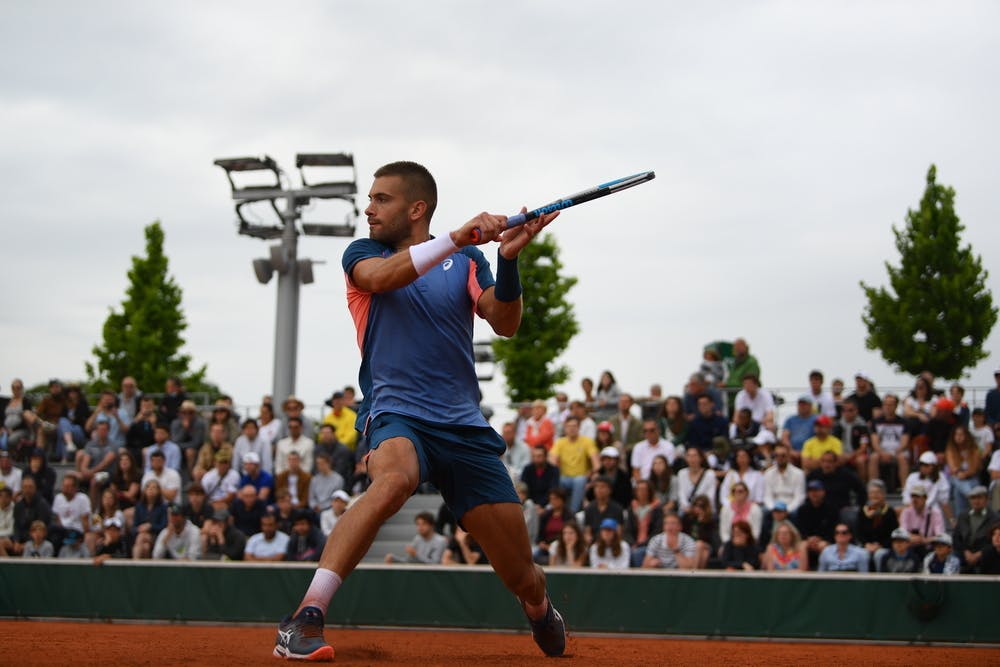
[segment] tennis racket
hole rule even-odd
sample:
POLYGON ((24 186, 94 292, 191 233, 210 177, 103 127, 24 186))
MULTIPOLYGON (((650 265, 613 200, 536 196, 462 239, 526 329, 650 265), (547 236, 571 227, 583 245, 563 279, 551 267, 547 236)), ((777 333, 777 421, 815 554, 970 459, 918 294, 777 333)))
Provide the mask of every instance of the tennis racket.
MULTIPOLYGON (((560 199, 546 205, 524 213, 519 213, 509 217, 506 224, 508 229, 518 226, 535 219, 542 215, 585 203, 647 182, 655 178, 655 171, 646 171, 598 185, 594 187, 560 199)), ((481 235, 480 230, 476 229, 474 233, 474 242, 479 243, 481 235)))

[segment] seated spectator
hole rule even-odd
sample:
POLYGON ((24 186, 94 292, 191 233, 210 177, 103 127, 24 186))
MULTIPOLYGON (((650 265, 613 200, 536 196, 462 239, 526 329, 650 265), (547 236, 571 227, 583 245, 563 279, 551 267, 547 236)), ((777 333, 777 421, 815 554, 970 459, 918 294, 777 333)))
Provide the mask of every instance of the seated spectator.
POLYGON ((537 535, 539 517, 542 510, 536 506, 532 500, 528 497, 528 490, 527 485, 522 482, 517 482, 515 488, 521 503, 522 513, 529 538, 537 535))
POLYGON ((75 468, 83 489, 88 489, 91 501, 95 503, 101 489, 101 484, 109 479, 117 459, 119 446, 110 439, 109 421, 99 421, 94 429, 94 434, 83 450, 76 452, 75 461, 75 468))
MULTIPOLYGON (((610 371, 604 370, 601 375, 594 396, 594 405, 593 412, 596 419, 608 419, 614 421, 616 416, 615 409, 617 405, 619 415, 630 410, 634 402, 632 396, 621 392, 616 380, 610 371), (622 398, 628 399, 623 403, 622 398), (628 406, 623 410, 623 405, 628 406)), ((640 436, 625 430, 616 430, 616 437, 623 442, 635 442, 640 436)))
POLYGON ((13 493, 11 488, 0 482, 0 556, 6 556, 13 555, 14 551, 14 532, 15 526, 13 493))
POLYGON ((877 563, 885 551, 891 547, 891 536, 899 526, 897 514, 894 510, 886 501, 886 490, 885 485, 881 480, 875 479, 868 483, 867 487, 868 501, 861 509, 858 514, 856 526, 857 539, 872 557, 872 563, 877 563))
POLYGON ((759 377, 752 373, 748 373, 741 377, 742 389, 736 393, 734 404, 734 412, 738 412, 745 408, 750 409, 753 421, 760 423, 763 427, 773 433, 776 427, 774 419, 775 407, 773 397, 769 391, 762 390, 759 377))
POLYGON ((50 504, 40 494, 34 477, 27 475, 22 481, 21 498, 14 503, 14 541, 13 550, 15 554, 21 554, 28 543, 32 541, 31 530, 36 521, 42 521, 48 533, 48 526, 52 520, 52 512, 50 504))
POLYGON ((610 421, 605 420, 596 425, 596 429, 595 444, 599 452, 609 449, 615 449, 618 453, 618 465, 622 471, 628 473, 628 455, 624 444, 620 441, 616 440, 613 432, 614 428, 610 421))
POLYGON ((921 559, 927 552, 932 538, 944 532, 944 520, 943 515, 939 508, 928 504, 926 487, 920 483, 916 483, 910 489, 910 504, 904 507, 900 515, 900 526, 906 530, 911 535, 911 546, 921 559))
POLYGON ((751 453, 754 459, 765 461, 770 459, 772 447, 777 441, 773 432, 765 427, 759 422, 753 420, 752 413, 749 408, 741 408, 736 414, 733 422, 729 424, 729 438, 732 451, 744 449, 751 453))
POLYGON ((83 533, 75 529, 67 529, 64 534, 62 544, 58 554, 58 559, 89 559, 91 554, 83 543, 83 533))
MULTIPOLYGON (((726 411, 721 392, 714 386, 708 383, 704 375, 700 373, 695 373, 690 376, 682 398, 683 409, 686 419, 690 422, 697 418, 701 411, 698 402, 702 395, 708 396, 711 406, 708 413, 720 416, 724 415, 726 411)), ((688 445, 692 440, 688 439, 688 445)))
POLYGON ((532 448, 531 455, 531 463, 524 468, 519 479, 528 486, 530 499, 540 508, 544 508, 547 504, 551 489, 559 487, 559 468, 553 465, 547 461, 547 452, 543 446, 532 448))
POLYGON ((150 480, 144 485, 141 501, 136 505, 133 520, 132 538, 133 544, 133 559, 147 559, 151 557, 154 540, 167 525, 167 505, 164 500, 159 484, 154 480, 150 480))
POLYGON ((690 536, 681 532, 681 519, 675 514, 668 514, 664 517, 663 531, 651 539, 648 546, 643 564, 643 568, 688 569, 693 569, 696 565, 696 547, 695 540, 690 536))
POLYGON ((290 492, 284 490, 276 494, 276 501, 271 507, 277 516, 278 530, 291 536, 292 533, 293 517, 297 511, 292 504, 290 492))
POLYGON ((850 527, 844 523, 838 523, 834 530, 835 542, 824 548, 820 554, 818 570, 822 572, 869 572, 869 556, 868 552, 852 543, 852 533, 850 527))
POLYGON ((548 507, 541 515, 538 525, 538 532, 535 539, 535 561, 543 565, 548 564, 549 545, 560 537, 564 524, 574 520, 573 514, 566 505, 567 492, 564 488, 559 487, 551 489, 548 497, 548 507))
POLYGON ((666 511, 676 512, 678 507, 679 483, 668 460, 662 456, 656 456, 653 461, 649 475, 646 479, 649 483, 654 497, 666 511))
MULTIPOLYGON (((694 446, 690 446, 685 453, 685 460, 688 466, 677 473, 678 487, 678 505, 681 513, 686 513, 695 497, 703 495, 713 500, 716 496, 717 484, 716 477, 708 467, 708 461, 705 452, 694 446)), ((710 501, 714 504, 711 509, 715 510, 714 500, 710 501)))
POLYGON ((953 411, 955 406, 950 398, 939 398, 935 403, 930 421, 926 427, 926 438, 925 447, 935 454, 939 465, 943 465, 945 461, 945 452, 950 435, 957 422, 953 411))
POLYGON ((1000 518, 987 507, 987 491, 986 487, 979 485, 972 488, 968 494, 969 509, 958 516, 956 527, 952 535, 954 551, 962 564, 963 573, 976 574, 980 572, 979 564, 984 550, 990 543, 990 529, 1000 518))
POLYGON ((231 451, 220 450, 215 453, 215 460, 214 467, 206 472, 201 479, 201 484, 204 489, 209 502, 215 509, 228 508, 232 503, 239 488, 239 474, 231 466, 231 451))
POLYGON ((275 477, 275 489, 278 494, 287 491, 290 495, 294 507, 301 509, 307 508, 309 500, 309 487, 312 476, 303 468, 302 459, 297 451, 293 450, 287 453, 284 460, 284 469, 275 477))
POLYGON ((229 512, 225 509, 216 509, 206 521, 201 531, 201 560, 243 560, 244 553, 247 537, 240 531, 231 525, 229 512))
MULTIPOLYGON (((600 466, 596 476, 586 485, 585 497, 589 503, 594 500, 594 492, 593 488, 598 477, 605 477, 611 480, 612 489, 610 497, 623 507, 627 507, 632 498, 632 482, 628 474, 620 465, 620 454, 618 449, 612 446, 606 446, 599 452, 600 466)), ((662 456, 658 458, 665 462, 662 456)), ((656 463, 654 459, 654 468, 656 463)))
POLYGON ((645 479, 650 476, 653 460, 658 456, 666 458, 668 464, 672 464, 677 455, 674 444, 661 436, 657 422, 651 419, 642 423, 644 438, 633 445, 630 461, 634 480, 645 479))
POLYGON ((907 477, 902 494, 903 506, 911 504, 912 489, 919 484, 925 489, 928 504, 939 508, 946 519, 950 522, 953 516, 950 500, 950 484, 947 478, 940 470, 936 455, 932 452, 924 452, 918 459, 918 470, 912 473, 907 477))
POLYGON ((687 444, 689 448, 694 447, 706 453, 714 453, 719 459, 724 459, 729 455, 730 445, 728 437, 729 423, 722 415, 718 413, 711 397, 703 393, 697 400, 697 412, 690 422, 687 444))
POLYGON ((23 475, 22 470, 13 464, 10 454, 7 450, 0 449, 0 483, 11 490, 12 496, 19 494, 23 475))
POLYGON ((799 462, 801 459, 801 452, 806 441, 814 435, 814 426, 817 416, 814 411, 815 404, 811 395, 803 394, 798 397, 796 414, 789 416, 784 422, 781 435, 781 443, 793 453, 791 456, 799 462))
POLYGON ((715 385, 724 386, 726 378, 726 369, 719 350, 717 346, 713 345, 707 345, 703 350, 703 359, 699 371, 709 385, 715 385))
POLYGON ((763 518, 761 527, 760 538, 757 542, 759 548, 762 550, 766 549, 772 538, 774 527, 778 524, 784 521, 791 521, 791 514, 788 510, 787 505, 782 501, 778 501, 770 512, 763 508, 763 518))
POLYGON ((165 467, 180 473, 183 465, 183 455, 180 447, 169 438, 169 426, 159 422, 155 427, 153 444, 143 450, 144 470, 147 473, 151 467, 150 459, 153 452, 157 451, 161 451, 164 456, 165 467))
POLYGON ((635 496, 626 511, 626 519, 625 523, 626 541, 630 543, 631 558, 635 567, 640 567, 649 539, 662 529, 663 507, 653 494, 651 481, 641 479, 635 486, 635 496))
POLYGON ((725 542, 720 550, 719 557, 722 568, 729 571, 753 571, 760 568, 759 555, 750 524, 742 519, 733 523, 731 527, 731 539, 725 542))
POLYGON ((664 403, 662 411, 659 417, 659 423, 663 436, 674 444, 681 453, 686 442, 689 425, 684 413, 684 409, 681 397, 671 394, 664 403))
POLYGON ((292 532, 289 536, 288 546, 286 552, 286 560, 296 562, 318 562, 325 545, 325 540, 319 529, 313 523, 309 512, 305 510, 299 510, 293 513, 292 524, 292 532))
POLYGON ((931 538, 932 551, 925 556, 923 563, 923 574, 931 574, 955 575, 960 572, 960 561, 952 552, 952 539, 948 534, 944 533, 931 538))
POLYGON ((258 498, 266 503, 271 502, 274 491, 274 480, 273 476, 262 468, 260 456, 254 452, 250 451, 243 454, 243 473, 240 478, 240 487, 244 486, 248 484, 254 487, 258 498))
POLYGON ((52 505, 53 522, 50 531, 53 535, 53 544, 61 543, 64 531, 74 530, 81 538, 89 527, 89 521, 92 510, 90 499, 84 494, 79 492, 79 485, 77 476, 73 473, 67 473, 62 480, 62 492, 56 495, 52 505))
POLYGON ((579 422, 574 416, 568 416, 564 424, 564 436, 555 441, 548 453, 549 462, 559 467, 560 477, 559 484, 569 492, 569 507, 572 512, 580 511, 583 502, 586 484, 590 475, 600 469, 600 462, 595 442, 589 438, 579 435, 579 422))
POLYGON ((818 481, 822 483, 825 490, 826 501, 830 504, 841 514, 848 507, 856 508, 863 505, 867 499, 867 493, 864 485, 853 469, 847 465, 841 465, 833 452, 827 451, 821 455, 819 468, 813 470, 806 476, 807 482, 818 481))
POLYGON ((434 515, 429 512, 420 512, 413 521, 417 527, 417 533, 406 547, 406 556, 400 557, 390 553, 385 555, 385 563, 415 563, 427 565, 435 565, 440 564, 448 547, 448 538, 434 531, 434 515))
POLYGON ((335 492, 344 488, 345 480, 340 474, 333 470, 331 458, 324 451, 315 456, 316 472, 310 477, 308 497, 308 504, 317 515, 328 508, 335 492))
MULTIPOLYGON (((276 478, 288 469, 288 457, 293 451, 299 456, 301 468, 307 472, 312 471, 315 452, 315 442, 307 435, 305 418, 297 416, 288 416, 287 421, 288 436, 281 439, 276 443, 274 462, 274 470, 276 478)), ((290 407, 300 405, 301 401, 292 397, 285 404, 290 407)), ((307 433, 312 433, 311 424, 307 433)))
MULTIPOLYGON (((27 469, 23 473, 24 478, 30 477, 35 480, 38 494, 51 506, 54 499, 56 479, 56 474, 54 469, 48 465, 44 450, 36 448, 30 452, 27 469)), ((2 472, 4 456, 0 452, 0 472, 2 472)))
POLYGON ((583 521, 584 539, 588 545, 596 539, 599 527, 606 519, 614 519, 619 526, 624 522, 624 508, 611 498, 611 480, 606 477, 597 477, 594 484, 594 501, 585 508, 583 521))
POLYGON ((109 559, 124 559, 131 558, 131 550, 124 536, 123 523, 121 519, 116 517, 104 519, 103 526, 104 531, 103 538, 98 544, 94 557, 94 563, 99 565, 109 559))
POLYGON ((985 411, 981 408, 974 408, 971 414, 971 423, 970 432, 973 438, 976 442, 984 459, 988 458, 993 450, 993 446, 995 441, 995 435, 992 427, 987 423, 985 411))
POLYGON ((481 546, 470 533, 458 527, 454 532, 453 537, 443 555, 442 564, 451 565, 460 565, 464 564, 471 565, 484 565, 489 563, 487 556, 481 546))
MULTIPOLYGON (((141 485, 143 474, 131 452, 126 449, 121 448, 116 458, 116 463, 108 481, 95 485, 102 491, 108 487, 115 491, 118 504, 124 511, 132 508, 139 500, 141 485)), ((91 500, 95 506, 99 503, 99 495, 97 498, 91 500)))
POLYGON ((858 413, 862 419, 868 422, 880 416, 882 411, 882 402, 875 390, 875 386, 870 376, 862 371, 858 371, 855 375, 855 392, 842 402, 844 403, 852 399, 857 406, 858 413))
POLYGON ((710 561, 718 551, 721 544, 719 537, 718 523, 713 514, 711 500, 706 496, 700 495, 695 497, 688 511, 681 517, 682 523, 682 532, 695 539, 696 553, 695 569, 703 569, 708 567, 710 561))
POLYGON ((927 425, 930 421, 933 410, 935 395, 928 381, 922 377, 917 377, 912 391, 903 399, 903 416, 908 424, 908 430, 915 435, 921 435, 925 433, 927 425))
MULTIPOLYGON (((125 532, 130 534, 131 524, 126 519, 125 513, 120 509, 114 488, 106 488, 102 494, 96 511, 91 517, 90 524, 91 528, 85 536, 84 542, 91 554, 98 554, 98 544, 104 539, 105 523, 110 518, 118 519, 125 532)), ((131 511, 128 516, 131 518, 131 511)))
POLYGON ((829 451, 839 458, 843 453, 843 447, 841 441, 831 434, 832 422, 829 417, 820 414, 814 424, 815 435, 804 443, 802 451, 802 467, 807 473, 819 467, 822 454, 829 451))
MULTIPOLYGON (((157 417, 155 401, 150 397, 143 396, 139 401, 139 408, 126 432, 125 439, 125 447, 132 455, 135 461, 145 461, 143 453, 155 443, 155 429, 157 425, 157 417)), ((163 424, 169 434, 169 426, 163 424)))
MULTIPOLYGON (((159 449, 151 452, 149 458, 149 470, 144 474, 139 482, 138 486, 143 489, 149 480, 155 480, 159 485, 167 502, 174 502, 178 500, 182 482, 180 475, 177 471, 166 466, 165 452, 159 449)), ((137 499, 133 499, 132 504, 133 506, 137 499)))
POLYGON ((260 532, 253 535, 248 539, 244 550, 244 560, 249 561, 270 561, 274 562, 284 560, 288 550, 289 536, 277 530, 277 518, 274 512, 267 512, 260 518, 260 532))
POLYGON ((600 569, 629 569, 631 560, 629 544, 620 538, 619 531, 619 524, 613 519, 608 518, 601 522, 597 540, 591 546, 589 552, 590 567, 600 569))
POLYGON ((549 545, 549 559, 548 564, 552 566, 575 567, 585 567, 587 563, 587 545, 579 525, 574 521, 570 521, 563 525, 559 537, 549 545))
POLYGON ((336 524, 347 509, 350 501, 350 496, 343 490, 334 491, 329 507, 320 513, 320 527, 323 534, 328 537, 332 532, 336 524))
POLYGON ((802 504, 805 499, 805 475, 802 470, 791 463, 791 454, 789 448, 784 445, 777 445, 774 449, 774 464, 763 473, 763 481, 764 491, 763 504, 765 508, 770 510, 774 508, 778 502, 783 502, 790 513, 794 513, 802 504))
POLYGON ((52 543, 46 539, 48 533, 46 523, 40 520, 36 520, 32 522, 29 530, 30 538, 23 546, 21 553, 22 557, 27 558, 51 558, 55 556, 54 548, 52 543))
MULTIPOLYGON (((352 401, 345 391, 335 391, 326 403, 332 410, 324 416, 323 425, 330 425, 334 430, 334 437, 336 441, 344 445, 352 454, 357 448, 358 432, 355 428, 357 413, 352 407, 352 401)), ((338 458, 334 455, 332 459, 335 469, 344 476, 344 472, 338 465, 338 458)), ((322 441, 322 424, 320 430, 320 438, 322 441)))
POLYGON ((244 470, 243 465, 247 454, 254 453, 261 470, 269 474, 273 471, 273 464, 271 442, 261 434, 256 421, 252 419, 246 419, 242 424, 242 429, 240 434, 236 439, 233 446, 233 468, 238 471, 244 470))
POLYGON ((776 522, 772 533, 772 537, 763 555, 763 569, 770 571, 805 571, 809 569, 807 547, 798 530, 789 520, 776 522))
POLYGON ((883 415, 872 421, 872 430, 870 438, 871 454, 869 460, 869 479, 879 478, 887 482, 887 487, 894 489, 898 488, 897 477, 900 485, 908 476, 910 467, 910 436, 903 421, 898 414, 898 397, 893 394, 886 394, 883 403, 883 415), (882 468, 890 468, 894 463, 897 469, 896 477, 888 480, 882 472, 882 468))
POLYGON ((186 519, 188 520, 200 530, 204 526, 205 522, 213 514, 213 509, 207 501, 204 489, 200 484, 195 482, 188 487, 187 494, 187 501, 183 506, 183 513, 186 519))
MULTIPOLYGON (((220 454, 226 456, 231 463, 233 450, 231 443, 225 439, 226 430, 224 424, 216 422, 212 424, 209 430, 209 439, 199 449, 196 464, 192 473, 193 480, 201 482, 204 486, 203 477, 214 469, 220 454)), ((206 493, 210 488, 206 486, 206 493)))
POLYGON ((742 481, 738 481, 731 486, 731 495, 725 499, 720 498, 721 505, 719 523, 719 530, 720 540, 724 543, 730 541, 732 525, 738 522, 746 522, 751 528, 751 533, 755 540, 760 534, 763 516, 760 506, 749 498, 749 492, 747 484, 742 481))
POLYGON ((505 422, 501 428, 501 435, 506 445, 506 450, 501 458, 512 479, 516 481, 521 472, 531 461, 531 448, 515 436, 517 428, 515 422, 505 422))
POLYGON ((749 494, 749 500, 755 503, 762 503, 764 499, 764 481, 762 473, 755 468, 753 458, 749 450, 743 449, 735 449, 733 456, 733 466, 726 473, 721 482, 719 489, 720 503, 731 496, 731 488, 737 482, 743 482, 747 487, 749 494))
POLYGON ((793 520, 805 541, 810 561, 810 567, 814 568, 819 556, 825 548, 833 542, 835 526, 839 519, 837 510, 826 501, 825 490, 822 481, 814 480, 807 484, 807 499, 795 514, 793 520))
POLYGON ((1000 574, 1000 523, 994 523, 990 529, 990 545, 984 548, 982 557, 980 560, 980 573, 984 575, 996 575, 1000 574))
POLYGON ((544 446, 547 451, 552 448, 555 437, 555 428, 553 422, 547 417, 547 406, 545 400, 537 399, 531 403, 531 416, 526 422, 523 440, 530 447, 544 446))
POLYGON ((910 546, 910 535, 905 528, 895 528, 891 535, 891 549, 884 552, 876 559, 876 568, 878 572, 898 574, 912 574, 922 572, 922 563, 920 558, 910 546))
MULTIPOLYGON (((190 400, 182 400, 176 417, 171 421, 170 430, 170 439, 180 447, 184 456, 184 464, 191 473, 194 469, 199 455, 199 451, 207 439, 207 430, 206 422, 198 413, 196 404, 190 400)), ((160 407, 161 413, 168 403, 167 396, 161 403, 160 407)), ((211 462, 209 461, 204 471, 211 467, 211 462)))
POLYGON ((842 449, 840 460, 841 465, 851 466, 857 474, 860 479, 864 480, 868 474, 869 462, 869 448, 871 437, 871 433, 867 420, 858 415, 858 405, 854 400, 848 399, 843 402, 841 418, 834 424, 833 435, 841 441, 842 449))
POLYGON ((168 507, 168 525, 158 535, 152 553, 152 558, 157 559, 188 560, 193 561, 199 559, 201 554, 201 541, 199 528, 187 518, 182 508, 177 503, 171 503, 168 507))
POLYGON ((970 506, 969 499, 971 490, 979 485, 979 478, 983 462, 982 456, 978 446, 972 437, 967 427, 961 424, 956 424, 948 441, 945 452, 945 456, 951 488, 951 503, 957 518, 968 513, 970 506))
POLYGON ((232 525, 248 537, 261 532, 261 519, 267 511, 267 505, 257 497, 255 489, 252 485, 244 485, 238 492, 229 509, 232 525))

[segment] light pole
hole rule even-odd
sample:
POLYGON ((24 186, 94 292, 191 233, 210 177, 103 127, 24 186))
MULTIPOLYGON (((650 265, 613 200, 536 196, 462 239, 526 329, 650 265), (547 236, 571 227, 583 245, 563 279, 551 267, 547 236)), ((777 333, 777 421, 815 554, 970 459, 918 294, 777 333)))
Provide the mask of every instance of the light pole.
POLYGON ((300 285, 313 283, 313 260, 297 257, 297 240, 300 233, 316 236, 353 237, 359 212, 355 202, 357 182, 353 155, 346 153, 308 153, 295 156, 302 186, 298 188, 288 187, 289 179, 270 156, 218 159, 213 163, 225 170, 231 188, 240 234, 264 240, 280 239, 280 243, 270 246, 270 257, 254 259, 252 265, 258 281, 263 284, 268 283, 275 271, 278 275, 272 396, 277 411, 286 397, 295 393, 300 285), (314 199, 336 200, 350 204, 343 223, 335 224, 301 222, 301 211, 314 199), (306 168, 337 168, 341 174, 350 169, 350 180, 336 180, 310 184, 306 178, 306 168), (279 224, 267 225, 249 221, 247 215, 259 203, 268 203, 279 224), (269 174, 267 183, 250 184, 242 182, 247 175, 259 177, 263 173, 269 174))

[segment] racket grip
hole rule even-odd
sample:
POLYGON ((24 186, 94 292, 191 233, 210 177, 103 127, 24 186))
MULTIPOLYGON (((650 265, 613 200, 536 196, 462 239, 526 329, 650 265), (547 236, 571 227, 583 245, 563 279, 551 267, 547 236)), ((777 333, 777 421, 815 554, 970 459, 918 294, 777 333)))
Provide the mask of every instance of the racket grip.
MULTIPOLYGON (((507 218, 506 225, 507 229, 524 224, 528 219, 525 213, 519 213, 507 218)), ((473 243, 479 243, 481 239, 481 231, 477 228, 473 230, 473 243)))

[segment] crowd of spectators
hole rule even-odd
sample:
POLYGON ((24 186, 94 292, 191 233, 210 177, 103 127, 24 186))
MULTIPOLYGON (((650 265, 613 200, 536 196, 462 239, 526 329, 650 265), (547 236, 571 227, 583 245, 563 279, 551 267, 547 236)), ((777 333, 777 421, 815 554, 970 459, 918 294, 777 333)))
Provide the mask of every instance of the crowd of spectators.
MULTIPOLYGON (((857 372, 851 394, 836 378, 828 391, 821 371, 809 373, 809 389, 797 398, 794 413, 779 423, 774 395, 761 384, 761 368, 743 340, 735 341, 733 358, 724 363, 717 349, 707 347, 701 367, 678 393, 667 395, 656 384, 640 399, 620 389, 609 370, 596 383, 584 378, 577 400, 558 392, 553 405, 541 399, 525 404, 500 430, 508 448, 502 457, 518 490, 536 561, 548 567, 638 568, 1000 574, 1000 372, 983 406, 970 409, 959 384, 941 390, 925 372, 906 395, 879 394, 869 376, 857 372)), ((199 408, 172 378, 159 401, 143 394, 131 377, 123 379, 120 392, 103 392, 92 410, 79 388, 52 381, 45 396, 34 402, 17 379, 0 403, 5 419, 0 438, 0 556, 88 558, 98 564, 110 558, 318 561, 327 535, 368 483, 363 460, 368 445, 354 428, 356 401, 351 387, 333 393, 320 420, 304 415, 304 402, 291 395, 278 407, 265 397, 254 418, 239 421, 227 396, 199 408), (71 468, 56 487, 55 462, 71 468)), ((485 564, 487 556, 443 506, 438 514, 418 514, 415 536, 402 553, 386 555, 385 562, 485 564)))

